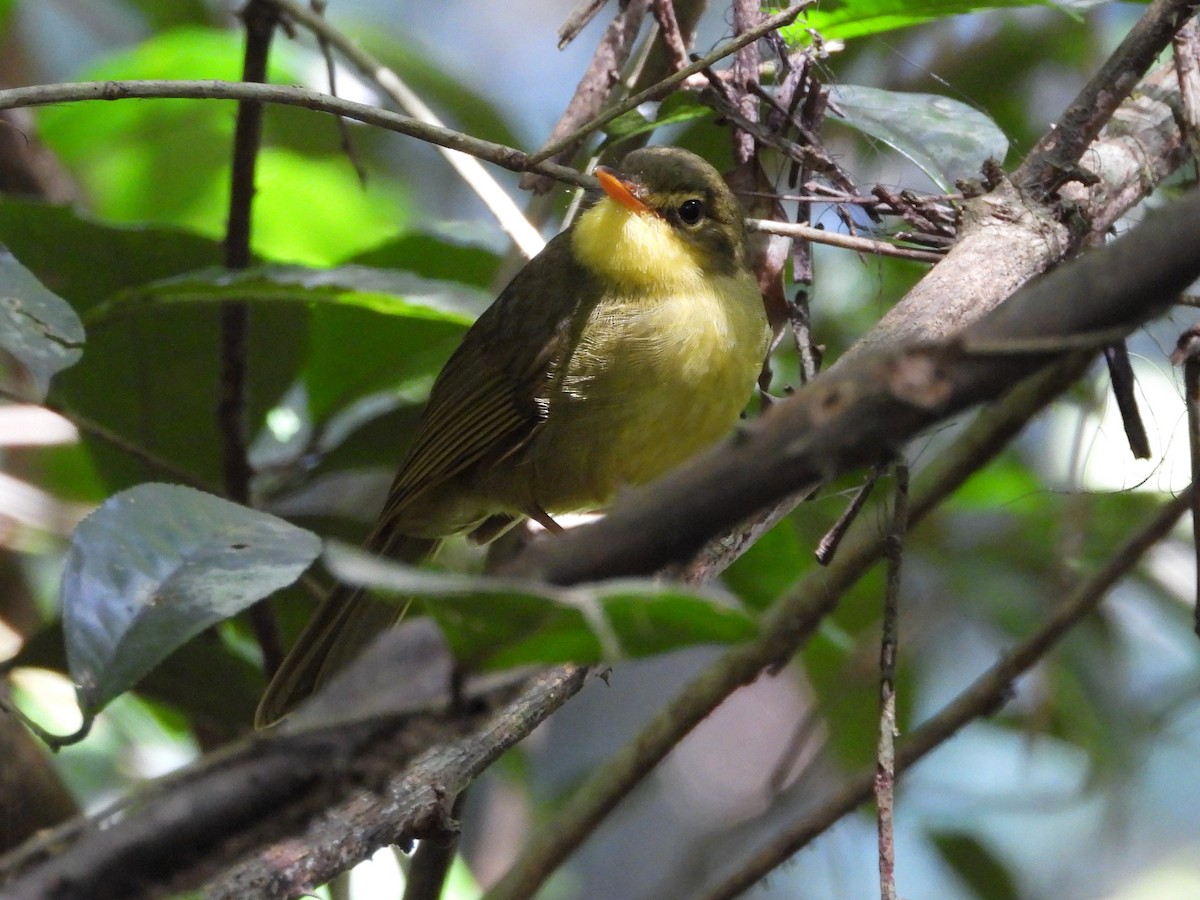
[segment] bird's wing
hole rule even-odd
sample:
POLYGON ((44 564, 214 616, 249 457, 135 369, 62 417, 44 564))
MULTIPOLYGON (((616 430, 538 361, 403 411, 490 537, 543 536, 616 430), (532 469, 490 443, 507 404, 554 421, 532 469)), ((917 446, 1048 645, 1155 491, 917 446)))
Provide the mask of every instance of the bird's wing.
POLYGON ((525 267, 471 328, 436 380, 413 443, 395 479, 380 522, 392 521, 411 498, 443 483, 482 460, 500 460, 523 447, 546 419, 545 387, 558 368, 558 362, 568 353, 580 321, 580 309, 589 295, 590 274, 573 260, 567 232, 553 239, 542 253, 525 267), (578 298, 565 303, 564 297, 578 298))

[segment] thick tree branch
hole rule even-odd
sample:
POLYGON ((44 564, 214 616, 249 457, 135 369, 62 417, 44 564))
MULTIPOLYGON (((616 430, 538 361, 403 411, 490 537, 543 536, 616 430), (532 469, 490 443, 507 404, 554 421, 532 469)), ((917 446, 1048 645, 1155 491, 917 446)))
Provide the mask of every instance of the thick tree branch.
MULTIPOLYGON (((690 557, 704 541, 802 487, 886 457, 938 418, 999 395, 1007 386, 1061 355, 1063 362, 1032 387, 1050 388, 1031 409, 1037 409, 1077 376, 1088 354, 1021 353, 1016 347, 1031 338, 1095 335, 1096 349, 1112 340, 1113 330, 1130 330, 1160 311, 1200 273, 1200 191, 1194 191, 1123 238, 1032 283, 956 339, 898 351, 865 353, 822 375, 790 399, 776 405, 735 440, 689 466, 616 503, 604 519, 529 549, 517 569, 563 584, 648 572, 690 557)), ((791 656, 849 587, 882 553, 882 538, 871 534, 842 549, 830 569, 815 574, 765 615, 760 638, 731 650, 682 691, 633 741, 587 779, 489 896, 493 900, 527 897, 684 735, 738 687, 791 656)), ((933 507, 914 491, 909 522, 916 522, 933 507)), ((970 474, 965 470, 946 483, 953 488, 970 474)))
POLYGON ((1056 124, 1027 157, 1013 176, 1013 181, 1024 192, 1040 200, 1048 197, 1066 182, 1078 179, 1081 160, 1102 129, 1164 49, 1170 46, 1175 34, 1200 6, 1196 0, 1155 0, 1117 48, 1085 86, 1056 124))
MULTIPOLYGON (((0 879, 5 897, 72 898, 81 896, 134 898, 166 896, 197 887, 250 848, 305 827, 337 828, 341 841, 327 841, 347 856, 393 842, 406 843, 446 823, 450 802, 471 780, 580 688, 584 672, 568 665, 536 676, 513 698, 510 688, 489 695, 493 702, 511 698, 498 712, 467 717, 403 712, 316 729, 257 735, 145 788, 107 814, 70 823, 0 860, 0 879), (405 814, 380 815, 374 804, 398 807, 405 814), (377 833, 380 822, 386 822, 387 834, 377 833)), ((225 883, 230 897, 289 897, 325 880, 354 861, 310 855, 303 841, 291 857, 276 853, 268 870, 259 865, 236 871, 225 883)), ((389 642, 395 632, 386 636, 362 662, 395 671, 398 645, 389 642)))

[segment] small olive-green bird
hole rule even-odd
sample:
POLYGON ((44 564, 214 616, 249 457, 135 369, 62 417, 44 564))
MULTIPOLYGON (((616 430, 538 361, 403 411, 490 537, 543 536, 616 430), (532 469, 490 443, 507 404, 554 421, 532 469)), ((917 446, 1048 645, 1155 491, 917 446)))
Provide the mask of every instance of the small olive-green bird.
MULTIPOLYGON (((557 531, 553 515, 602 509, 622 487, 651 481, 728 434, 748 400, 767 351, 770 333, 759 288, 748 267, 742 208, 715 169, 698 156, 677 148, 654 147, 630 152, 618 172, 600 167, 596 173, 605 194, 522 269, 467 333, 433 385, 429 402, 366 547, 373 552, 409 562, 430 556, 444 537, 462 533, 487 541, 526 517, 557 531)), ((399 606, 370 600, 361 589, 338 587, 326 598, 267 689, 258 711, 259 725, 277 720, 353 657, 380 630, 396 622, 399 606)))

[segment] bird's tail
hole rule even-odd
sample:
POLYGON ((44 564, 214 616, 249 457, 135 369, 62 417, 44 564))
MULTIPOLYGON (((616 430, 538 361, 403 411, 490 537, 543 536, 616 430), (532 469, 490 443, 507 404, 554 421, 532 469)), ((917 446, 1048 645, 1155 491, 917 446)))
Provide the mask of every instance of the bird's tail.
MULTIPOLYGON (((255 727, 262 728, 277 722, 359 655, 375 636, 395 625, 403 613, 403 606, 374 599, 361 587, 336 585, 322 601, 266 688, 255 714, 255 727)), ((432 555, 441 541, 434 539, 399 537, 388 542, 387 556, 403 562, 418 562, 432 555)))

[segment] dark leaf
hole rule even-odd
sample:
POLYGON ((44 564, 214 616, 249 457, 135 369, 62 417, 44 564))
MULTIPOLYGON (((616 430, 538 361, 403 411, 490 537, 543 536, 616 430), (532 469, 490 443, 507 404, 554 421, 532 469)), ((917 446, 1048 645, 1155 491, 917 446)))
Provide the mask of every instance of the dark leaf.
POLYGON ((31 377, 39 399, 45 396, 51 379, 56 373, 75 364, 81 357, 85 334, 79 318, 67 302, 49 290, 4 247, 0 245, 0 348, 18 361, 31 377))
POLYGON ((839 114, 835 118, 886 143, 909 159, 923 171, 944 191, 952 190, 955 180, 976 175, 989 157, 1002 162, 1007 152, 1007 137, 987 115, 959 101, 937 95, 890 91, 854 85, 837 85, 830 88, 831 99, 839 114))
POLYGON ((185 487, 147 483, 114 496, 80 524, 70 542, 62 588, 63 625, 69 667, 85 716, 92 716, 117 695, 129 689, 173 651, 207 627, 235 614, 263 597, 295 580, 316 557, 321 545, 316 536, 276 518, 185 487))
POLYGON ((340 579, 385 590, 403 604, 417 598, 442 628, 452 649, 461 661, 475 668, 498 668, 569 661, 585 663, 648 655, 700 644, 725 644, 747 639, 757 633, 753 620, 729 605, 726 598, 644 580, 622 580, 566 589, 530 582, 451 574, 397 564, 336 546, 326 552, 325 561, 340 579))

